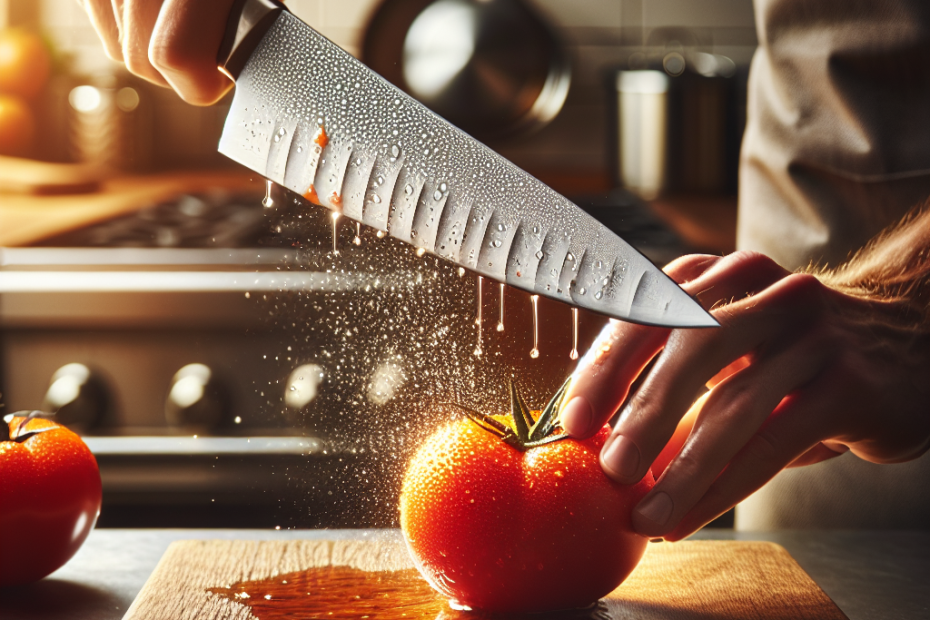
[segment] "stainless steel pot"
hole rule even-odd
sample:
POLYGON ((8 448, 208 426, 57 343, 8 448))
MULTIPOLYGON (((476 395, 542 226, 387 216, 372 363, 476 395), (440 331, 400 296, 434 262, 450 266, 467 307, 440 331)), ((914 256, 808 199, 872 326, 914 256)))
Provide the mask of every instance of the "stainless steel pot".
POLYGON ((569 60, 554 32, 540 15, 519 0, 386 0, 375 13, 366 31, 362 59, 376 71, 451 122, 477 138, 491 141, 528 133, 545 126, 562 108, 569 88, 571 72, 569 60))

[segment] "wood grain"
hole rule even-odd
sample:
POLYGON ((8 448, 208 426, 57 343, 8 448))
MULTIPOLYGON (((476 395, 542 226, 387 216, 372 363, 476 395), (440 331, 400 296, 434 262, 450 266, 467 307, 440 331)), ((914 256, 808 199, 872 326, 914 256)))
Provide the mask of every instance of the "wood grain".
MULTIPOLYGON (((772 543, 733 541, 689 541, 651 544, 643 560, 631 577, 608 597, 596 617, 615 620, 756 619, 844 619, 844 615, 781 546, 772 543)), ((260 579, 321 566, 348 566, 367 571, 399 570, 412 567, 404 545, 393 536, 378 540, 211 541, 184 541, 172 543, 123 620, 253 620, 248 607, 208 592, 207 588, 226 587, 237 582, 260 579)))

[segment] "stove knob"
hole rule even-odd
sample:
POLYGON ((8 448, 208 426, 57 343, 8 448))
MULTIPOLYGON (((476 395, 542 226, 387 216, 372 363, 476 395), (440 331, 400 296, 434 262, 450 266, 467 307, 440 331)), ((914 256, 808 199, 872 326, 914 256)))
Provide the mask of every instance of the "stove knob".
POLYGON ((218 424, 227 408, 225 394, 211 369, 206 365, 199 363, 192 363, 181 368, 174 375, 165 406, 166 420, 170 426, 188 429, 206 430, 218 424))
POLYGON ((81 432, 88 430, 100 422, 108 410, 110 401, 107 386, 101 377, 87 366, 79 363, 70 363, 58 369, 53 375, 43 403, 43 410, 55 413, 55 421, 81 432))

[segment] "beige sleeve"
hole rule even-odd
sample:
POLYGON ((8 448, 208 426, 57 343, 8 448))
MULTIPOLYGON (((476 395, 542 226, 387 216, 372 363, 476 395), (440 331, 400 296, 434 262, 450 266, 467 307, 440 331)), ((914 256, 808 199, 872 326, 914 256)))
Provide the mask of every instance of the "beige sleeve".
POLYGON ((912 207, 930 197, 930 2, 926 0, 756 0, 756 18, 760 44, 751 67, 747 126, 741 156, 738 235, 737 247, 762 251, 790 270, 814 262, 836 265, 912 207))

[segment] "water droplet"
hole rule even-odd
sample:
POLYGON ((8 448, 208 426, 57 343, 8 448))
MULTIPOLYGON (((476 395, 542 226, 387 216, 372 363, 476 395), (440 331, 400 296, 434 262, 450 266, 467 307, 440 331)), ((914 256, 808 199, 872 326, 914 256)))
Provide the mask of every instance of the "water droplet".
POLYGON ((535 256, 538 260, 542 260, 543 256, 544 258, 544 254, 541 250, 536 252, 535 256))
POLYGON ((440 184, 439 189, 441 192, 445 193, 448 189, 448 188, 447 184, 443 182, 443 183, 440 184))
POLYGON ((377 238, 382 239, 386 236, 386 232, 382 230, 378 230, 376 233, 377 238))
POLYGON ((396 145, 392 145, 391 149, 391 153, 392 157, 396 158, 399 157, 400 151, 399 147, 396 145))
POLYGON ((573 342, 572 349, 569 356, 571 360, 577 360, 579 356, 578 349, 578 309, 573 307, 571 310, 572 312, 572 326, 573 342))
POLYGON ((595 294, 595 299, 600 300, 602 299, 603 295, 603 291, 597 291, 595 294))
POLYGON ((303 149, 302 146, 298 146, 297 148, 297 152, 300 153, 301 153, 303 149))
POLYGON ((266 180, 266 187, 265 196, 262 201, 263 207, 268 208, 272 207, 274 205, 274 201, 271 196, 272 188, 273 184, 271 180, 266 180))
POLYGON ((414 239, 416 238, 418 234, 417 230, 413 229, 415 230, 411 230, 410 236, 413 240, 414 239))
POLYGON ((411 195, 413 191, 413 189, 412 185, 408 184, 406 184, 404 189, 404 193, 407 195, 411 195))
POLYGON ((502 243, 500 240, 495 240, 490 243, 491 247, 497 248, 501 247, 502 243))
POLYGON ((586 289, 585 287, 581 287, 579 290, 579 294, 581 295, 585 295, 586 293, 586 289))
POLYGON ((438 190, 436 190, 433 195, 433 197, 434 201, 438 201, 441 200, 442 196, 442 192, 438 190))
POLYGON ((370 199, 372 203, 379 204, 381 201, 381 197, 377 194, 372 194, 370 199))
POLYGON ((383 184, 384 180, 383 176, 381 176, 379 175, 376 179, 376 181, 379 186, 382 184, 383 184))
POLYGON ((461 277, 465 275, 465 270, 463 267, 459 267, 457 270, 458 276, 461 277))
POLYGON ((538 305, 539 295, 531 295, 533 326, 533 347, 529 354, 531 359, 535 359, 539 357, 538 342, 538 329, 539 325, 538 316, 538 305))
POLYGON ((422 257, 426 253, 426 249, 427 248, 421 247, 417 249, 416 254, 418 257, 422 257))
POLYGON ((572 253, 568 253, 566 257, 567 260, 570 261, 574 261, 575 259, 575 258, 572 253))

